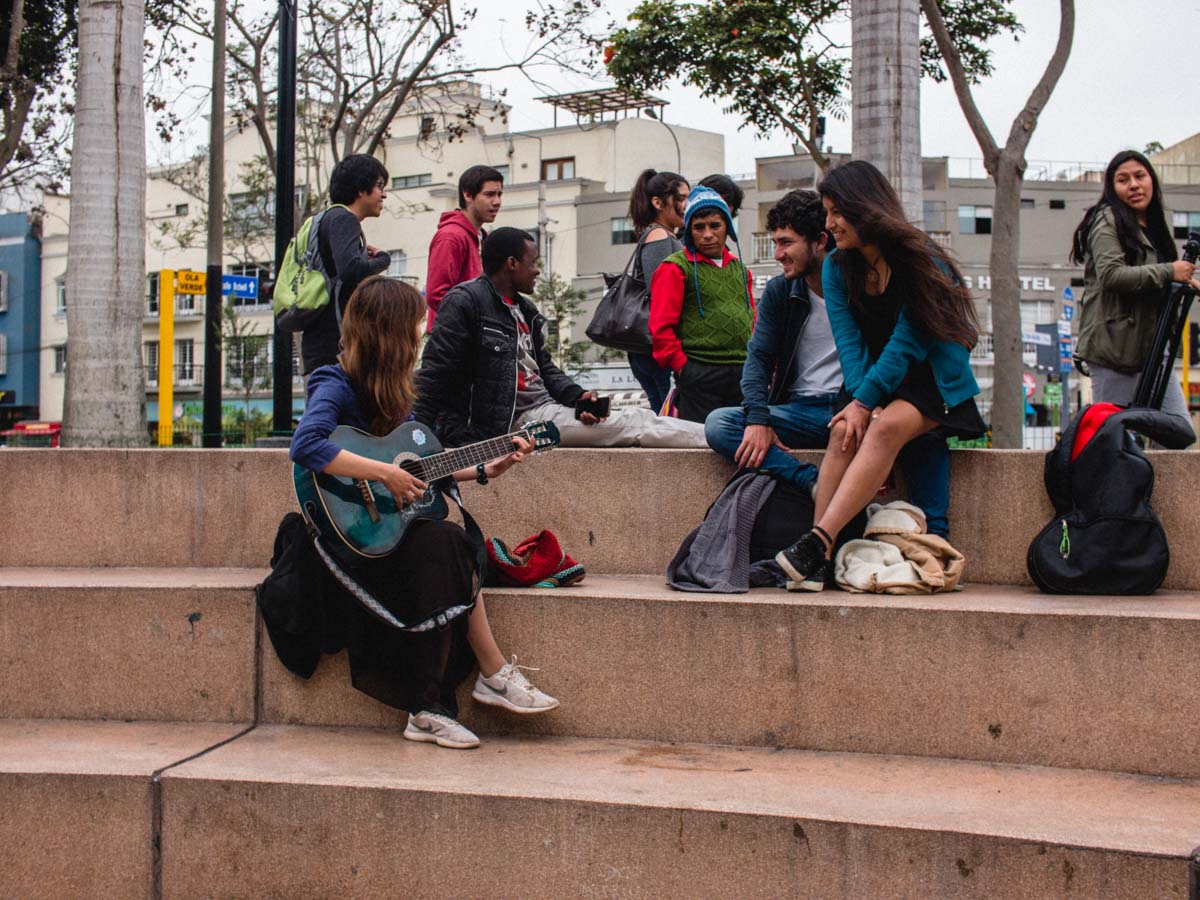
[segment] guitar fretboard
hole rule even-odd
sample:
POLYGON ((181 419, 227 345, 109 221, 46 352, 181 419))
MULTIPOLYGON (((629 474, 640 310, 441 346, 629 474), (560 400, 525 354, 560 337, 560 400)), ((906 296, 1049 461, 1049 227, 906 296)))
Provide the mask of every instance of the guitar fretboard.
POLYGON ((517 436, 528 437, 524 431, 519 431, 460 448, 449 450, 416 460, 407 460, 401 464, 403 468, 427 483, 435 481, 462 469, 479 465, 507 455, 514 451, 513 438, 517 436))

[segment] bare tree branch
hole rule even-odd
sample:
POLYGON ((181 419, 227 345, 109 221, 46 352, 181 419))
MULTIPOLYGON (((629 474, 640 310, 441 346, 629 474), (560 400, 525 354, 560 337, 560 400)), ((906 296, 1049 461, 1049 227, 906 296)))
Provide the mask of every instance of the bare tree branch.
POLYGON ((921 0, 921 7, 950 75, 956 95, 967 122, 983 152, 985 166, 992 175, 1000 150, 973 97, 961 56, 949 32, 940 10, 937 0, 921 0))

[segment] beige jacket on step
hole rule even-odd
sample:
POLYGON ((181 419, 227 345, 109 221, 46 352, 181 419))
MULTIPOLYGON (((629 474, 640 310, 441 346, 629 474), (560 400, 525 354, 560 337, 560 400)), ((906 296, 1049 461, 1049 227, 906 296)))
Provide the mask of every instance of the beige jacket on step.
POLYGON ((925 515, 919 508, 903 502, 894 502, 886 505, 872 504, 868 509, 869 518, 863 539, 850 541, 838 552, 835 563, 835 576, 838 584, 849 591, 898 594, 925 594, 957 590, 965 564, 964 556, 941 537, 925 533, 925 515))

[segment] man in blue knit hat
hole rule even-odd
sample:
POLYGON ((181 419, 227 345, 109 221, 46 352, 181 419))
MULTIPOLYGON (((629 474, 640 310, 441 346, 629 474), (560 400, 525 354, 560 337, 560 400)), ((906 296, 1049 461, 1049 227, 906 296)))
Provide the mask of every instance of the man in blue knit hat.
POLYGON ((715 191, 699 187, 690 193, 684 215, 684 249, 668 257, 656 270, 651 283, 650 329, 653 341, 653 357, 659 365, 675 373, 676 386, 675 403, 679 418, 703 423, 710 412, 720 407, 742 405, 741 376, 754 323, 752 279, 745 265, 725 247, 728 236, 738 243, 735 228, 727 205, 715 191))

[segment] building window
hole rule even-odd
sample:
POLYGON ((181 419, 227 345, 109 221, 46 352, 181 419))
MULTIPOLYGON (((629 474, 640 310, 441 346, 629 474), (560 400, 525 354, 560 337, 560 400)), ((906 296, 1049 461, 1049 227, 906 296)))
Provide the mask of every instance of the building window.
POLYGON ((1200 232, 1200 212, 1173 212, 1173 233, 1175 238, 1186 240, 1188 236, 1189 232, 1200 232))
POLYGON ((543 160, 541 164, 541 179, 546 181, 569 180, 575 178, 575 157, 563 158, 543 160))
POLYGON ((435 117, 431 115, 424 115, 420 117, 419 134, 419 140, 427 140, 435 133, 436 127, 435 117))
POLYGON ((58 316, 65 315, 66 309, 66 296, 65 277, 61 277, 55 280, 55 301, 54 314, 58 316))
POLYGON ((197 314, 199 311, 197 300, 199 295, 181 293, 177 293, 175 297, 175 307, 177 315, 189 316, 197 314))
POLYGON ((159 312, 159 272, 151 272, 146 277, 146 314, 149 316, 157 316, 159 312))
POLYGON ((253 389, 264 388, 268 382, 272 367, 271 358, 271 336, 255 334, 228 339, 226 355, 226 385, 232 387, 249 387, 253 389))
POLYGON ((1056 300, 1020 300, 1020 315, 1022 327, 1027 330, 1033 330, 1033 326, 1039 324, 1053 324, 1057 318, 1056 300))
POLYGON ((144 343, 144 353, 147 384, 157 384, 158 380, 159 360, 159 343, 156 341, 148 341, 144 343))
POLYGON ((506 164, 492 167, 501 175, 502 180, 507 183, 509 179, 510 166, 506 164))
POLYGON ((394 277, 404 276, 406 274, 407 262, 407 257, 403 250, 397 249, 387 252, 391 260, 386 275, 394 277))
POLYGON ((229 274, 258 278, 258 289, 257 296, 253 298, 244 297, 230 294, 230 304, 235 308, 256 308, 270 305, 270 301, 264 297, 262 293, 263 285, 271 281, 272 277, 272 268, 268 262, 234 265, 229 267, 229 274))
POLYGON ((195 381, 194 359, 194 339, 176 339, 175 344, 175 366, 176 380, 181 384, 189 384, 195 381))
POLYGON ((1049 208, 1053 210, 1065 210, 1066 206, 1066 203, 1064 199, 1050 199, 1048 203, 1049 208))
POLYGON ((65 374, 67 359, 67 347, 64 343, 60 345, 56 345, 52 348, 54 356, 53 363, 53 374, 60 375, 65 374))
POLYGON ((1020 203, 1020 208, 1025 209, 1031 209, 1035 208, 1036 204, 1034 198, 1021 198, 1020 203))
POLYGON ((959 234, 991 234, 993 207, 983 206, 962 205, 958 206, 959 234))
POLYGON ((633 244, 637 242, 637 237, 634 231, 631 220, 627 217, 615 217, 610 220, 611 230, 611 245, 633 244))
POLYGON ((412 175, 398 176, 392 178, 392 189, 395 190, 419 187, 432 184, 432 173, 413 174, 412 175))
POLYGON ((178 217, 187 216, 189 212, 189 206, 187 203, 175 204, 175 215, 178 217))

